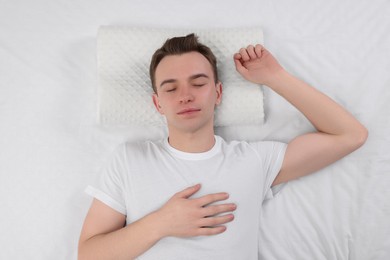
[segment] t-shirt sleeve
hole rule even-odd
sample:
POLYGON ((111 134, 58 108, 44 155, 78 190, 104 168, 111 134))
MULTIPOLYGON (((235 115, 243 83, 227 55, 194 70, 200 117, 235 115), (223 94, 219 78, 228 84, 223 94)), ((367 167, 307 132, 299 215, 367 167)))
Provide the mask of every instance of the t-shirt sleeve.
POLYGON ((285 152, 287 147, 286 143, 270 141, 265 141, 259 142, 250 143, 257 153, 262 163, 263 183, 263 198, 264 200, 273 198, 276 193, 279 192, 283 185, 277 185, 271 189, 272 184, 279 172, 281 168, 284 158, 285 152))
POLYGON ((127 173, 126 160, 126 152, 125 145, 121 145, 113 152, 108 161, 108 162, 101 172, 101 175, 96 185, 92 186, 91 185, 86 188, 85 192, 89 195, 97 199, 120 213, 124 215, 127 215, 125 200, 124 189, 124 177, 127 173))

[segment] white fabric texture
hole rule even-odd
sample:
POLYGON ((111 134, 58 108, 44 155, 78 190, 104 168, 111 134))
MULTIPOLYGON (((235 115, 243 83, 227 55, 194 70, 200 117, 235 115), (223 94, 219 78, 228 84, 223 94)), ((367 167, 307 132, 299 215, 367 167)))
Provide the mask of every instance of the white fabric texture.
POLYGON ((272 194, 271 185, 281 167, 286 149, 286 144, 277 142, 226 142, 217 135, 215 145, 209 151, 201 153, 188 153, 177 150, 170 146, 166 138, 157 142, 141 142, 132 144, 128 143, 120 146, 114 153, 110 161, 103 171, 101 179, 97 188, 88 187, 86 192, 123 214, 127 215, 126 223, 129 224, 158 209, 172 196, 177 192, 198 183, 202 185, 200 190, 190 198, 196 198, 208 194, 220 192, 229 192, 229 199, 217 204, 231 202, 236 203, 237 208, 234 212, 235 220, 227 225, 227 231, 220 235, 189 238, 180 238, 170 237, 164 238, 142 255, 138 259, 232 259, 257 259, 258 251, 258 233, 261 205, 264 200, 272 194))
POLYGON ((99 113, 100 122, 104 125, 123 125, 160 126, 165 125, 165 118, 158 113, 154 107, 151 98, 153 92, 149 76, 149 67, 152 55, 169 37, 184 36, 190 33, 197 33, 200 42, 210 47, 217 59, 218 74, 223 86, 223 101, 216 109, 214 126, 246 125, 263 124, 264 117, 262 89, 256 84, 251 83, 242 78, 235 69, 233 61, 233 56, 240 48, 245 47, 249 44, 263 43, 263 35, 261 27, 225 29, 178 29, 105 26, 100 28, 98 35, 98 67, 100 92, 99 113))

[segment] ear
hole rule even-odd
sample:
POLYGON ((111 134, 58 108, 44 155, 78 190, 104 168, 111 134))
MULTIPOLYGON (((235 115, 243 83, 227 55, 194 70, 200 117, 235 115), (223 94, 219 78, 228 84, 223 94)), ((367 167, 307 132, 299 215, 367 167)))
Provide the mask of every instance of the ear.
POLYGON ((153 103, 157 111, 162 115, 164 115, 164 113, 159 101, 158 95, 155 93, 154 92, 152 96, 153 102, 153 103))
POLYGON ((222 91, 223 87, 221 82, 220 81, 216 83, 216 90, 217 96, 215 104, 218 105, 222 102, 222 91))

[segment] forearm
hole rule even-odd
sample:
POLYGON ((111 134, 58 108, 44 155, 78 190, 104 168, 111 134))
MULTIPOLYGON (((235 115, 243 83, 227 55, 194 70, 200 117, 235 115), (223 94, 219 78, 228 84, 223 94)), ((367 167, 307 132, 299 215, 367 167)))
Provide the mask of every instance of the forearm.
POLYGON ((200 190, 201 185, 197 184, 176 193, 159 209, 132 223, 123 228, 126 217, 98 200, 94 200, 84 223, 80 238, 79 247, 79 259, 134 259, 148 250, 152 247, 161 239, 165 237, 184 237, 207 236, 220 234, 226 230, 225 224, 233 220, 234 216, 230 213, 236 209, 236 205, 232 203, 226 203, 214 205, 215 202, 224 201, 230 196, 225 192, 208 194, 198 198, 189 198, 194 194, 200 190), (231 214, 219 215, 228 212, 231 214))
POLYGON ((340 159, 363 145, 367 137, 368 133, 365 127, 340 105, 327 96, 306 83, 291 75, 283 69, 270 52, 260 45, 253 46, 251 45, 246 48, 242 48, 239 52, 234 55, 234 61, 238 72, 245 78, 254 83, 266 85, 274 91, 283 97, 300 111, 314 126, 319 132, 303 134, 290 141, 286 151, 281 169, 273 184, 276 185, 305 175, 316 171, 340 159))
POLYGON ((158 221, 154 218, 158 217, 154 213, 152 213, 127 226, 116 231, 104 234, 100 234, 92 237, 80 243, 79 248, 79 260, 90 259, 133 259, 140 255, 149 249, 162 238, 161 234, 159 232, 158 221))
POLYGON ((267 83, 270 88, 283 97, 305 115, 318 131, 328 134, 349 136, 360 135, 365 132, 365 128, 347 111, 341 106, 335 102, 330 98, 314 88, 283 70, 275 76, 273 80, 267 83))

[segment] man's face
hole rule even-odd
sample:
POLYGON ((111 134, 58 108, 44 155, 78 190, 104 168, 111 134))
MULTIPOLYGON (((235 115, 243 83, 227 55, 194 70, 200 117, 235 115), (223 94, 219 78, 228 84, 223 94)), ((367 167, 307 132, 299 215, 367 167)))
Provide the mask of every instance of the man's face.
POLYGON ((213 127, 214 111, 215 106, 221 102, 222 87, 220 83, 215 84, 213 72, 211 65, 205 57, 197 52, 192 52, 179 55, 173 55, 164 57, 157 67, 155 74, 157 94, 153 94, 153 101, 160 114, 165 115, 167 120, 169 129, 187 132, 194 132, 205 127, 213 127))

